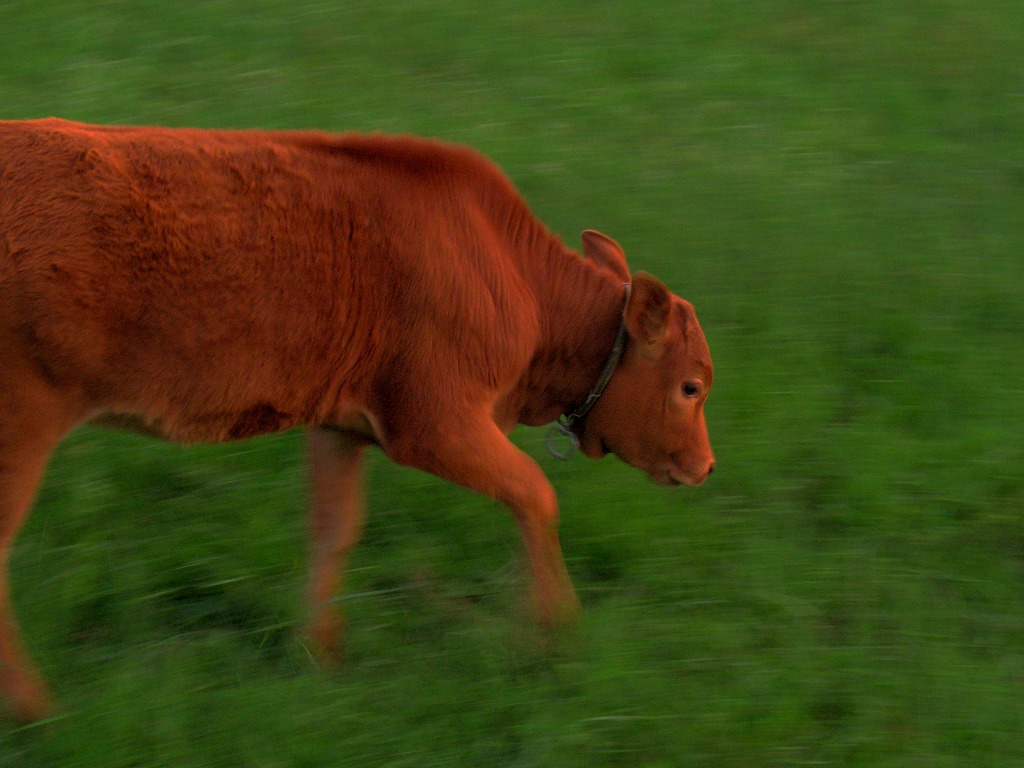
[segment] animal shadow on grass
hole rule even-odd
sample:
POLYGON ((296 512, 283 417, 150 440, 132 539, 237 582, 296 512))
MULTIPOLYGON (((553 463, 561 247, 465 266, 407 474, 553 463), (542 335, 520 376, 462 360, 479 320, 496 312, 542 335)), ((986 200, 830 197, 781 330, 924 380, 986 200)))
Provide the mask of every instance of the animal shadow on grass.
POLYGON ((421 564, 412 570, 382 574, 338 599, 344 609, 347 637, 339 655, 340 662, 323 670, 341 678, 359 674, 363 666, 378 668, 407 663, 407 656, 432 658, 436 664, 455 663, 460 673, 470 672, 479 663, 482 675, 495 667, 512 677, 543 673, 564 660, 575 658, 583 647, 583 633, 579 625, 547 627, 537 622, 535 604, 526 588, 525 564, 513 564, 495 573, 472 579, 450 579, 421 564))

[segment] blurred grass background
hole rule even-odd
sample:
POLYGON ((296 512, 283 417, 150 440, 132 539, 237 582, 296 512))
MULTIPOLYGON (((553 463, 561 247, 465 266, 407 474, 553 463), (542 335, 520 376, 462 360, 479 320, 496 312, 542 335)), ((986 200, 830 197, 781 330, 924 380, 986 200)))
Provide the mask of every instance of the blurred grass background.
POLYGON ((351 616, 350 664, 335 677, 317 671, 297 638, 305 573, 304 478, 299 434, 189 451, 130 436, 81 429, 62 446, 12 559, 13 590, 29 645, 60 698, 62 714, 43 726, 0 733, 0 766, 789 766, 1024 766, 1024 467, 1021 432, 1024 409, 1024 6, 992 0, 663 2, 397 1, 0 2, 0 118, 55 116, 92 122, 414 132, 472 144, 502 164, 540 217, 574 246, 580 229, 598 227, 623 243, 634 267, 651 270, 696 305, 716 360, 716 385, 707 407, 718 471, 703 489, 664 490, 615 461, 558 463, 543 454, 542 432, 523 430, 515 439, 541 461, 561 494, 565 554, 586 610, 577 644, 552 658, 537 651, 521 605, 522 561, 514 525, 503 509, 433 479, 374 460, 370 471, 369 526, 343 601, 351 616))

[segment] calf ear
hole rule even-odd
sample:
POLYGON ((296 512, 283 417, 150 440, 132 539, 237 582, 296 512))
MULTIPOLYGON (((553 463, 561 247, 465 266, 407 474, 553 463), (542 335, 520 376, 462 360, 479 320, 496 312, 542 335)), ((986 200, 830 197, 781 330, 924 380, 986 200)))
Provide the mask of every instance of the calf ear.
POLYGON ((628 304, 625 310, 624 319, 628 332, 644 351, 655 354, 659 352, 668 327, 671 305, 671 296, 666 286, 650 274, 639 270, 632 278, 632 288, 628 304))
POLYGON ((623 250, 615 240, 594 230, 586 230, 581 235, 584 256, 597 264, 610 270, 624 282, 630 282, 630 273, 623 250))

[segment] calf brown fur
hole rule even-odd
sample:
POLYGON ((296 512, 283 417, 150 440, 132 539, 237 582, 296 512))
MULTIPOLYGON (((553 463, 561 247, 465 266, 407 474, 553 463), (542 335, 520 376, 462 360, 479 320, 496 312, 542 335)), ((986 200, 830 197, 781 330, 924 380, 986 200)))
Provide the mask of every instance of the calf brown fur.
POLYGON ((506 438, 516 423, 546 424, 584 403, 607 361, 621 324, 627 332, 626 348, 605 391, 588 415, 572 427, 583 453, 595 458, 611 451, 662 483, 700 484, 714 467, 702 409, 712 382, 712 360, 692 307, 644 272, 631 275, 619 245, 594 231, 583 233, 583 258, 549 233, 494 164, 466 148, 416 138, 297 132, 222 131, 90 126, 51 119, 0 123, 0 614, 0 693, 20 720, 41 719, 51 708, 45 685, 22 649, 10 604, 5 567, 16 531, 29 510, 48 458, 65 433, 86 422, 133 429, 181 443, 220 442, 307 425, 312 498, 309 634, 319 652, 329 657, 340 641, 342 619, 331 602, 348 553, 359 537, 363 514, 360 488, 363 448, 376 444, 394 461, 427 471, 499 500, 510 508, 524 535, 538 615, 546 624, 570 619, 578 608, 558 543, 556 495, 539 466, 506 438))

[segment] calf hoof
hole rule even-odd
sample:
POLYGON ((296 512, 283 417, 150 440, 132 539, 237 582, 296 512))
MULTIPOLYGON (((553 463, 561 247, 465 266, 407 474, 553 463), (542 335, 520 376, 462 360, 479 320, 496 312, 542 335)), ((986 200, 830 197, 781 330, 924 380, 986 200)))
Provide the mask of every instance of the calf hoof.
POLYGON ((346 624, 343 618, 336 616, 322 617, 310 624, 306 631, 306 635, 309 641, 309 649, 318 666, 327 670, 335 670, 341 667, 345 659, 344 647, 345 647, 346 624))
POLYGON ((578 599, 573 588, 567 587, 554 594, 534 589, 532 596, 532 600, 535 607, 539 624, 546 630, 556 633, 564 631, 572 631, 580 622, 582 610, 578 599))
POLYGON ((4 696, 6 707, 11 719, 22 726, 42 721, 50 717, 54 712, 54 707, 52 699, 45 685, 35 680, 24 678, 13 681, 8 681, 4 688, 4 696))

